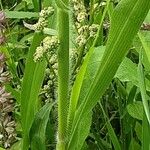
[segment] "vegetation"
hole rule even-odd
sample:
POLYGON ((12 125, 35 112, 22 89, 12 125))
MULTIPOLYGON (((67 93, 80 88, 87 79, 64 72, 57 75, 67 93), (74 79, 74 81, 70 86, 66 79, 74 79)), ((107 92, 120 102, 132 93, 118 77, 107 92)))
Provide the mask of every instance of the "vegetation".
POLYGON ((85 150, 150 150, 150 71, 150 15, 149 11, 150 7, 150 1, 146 0, 46 0, 1 0, 0 3, 0 65, 0 150, 85 150))

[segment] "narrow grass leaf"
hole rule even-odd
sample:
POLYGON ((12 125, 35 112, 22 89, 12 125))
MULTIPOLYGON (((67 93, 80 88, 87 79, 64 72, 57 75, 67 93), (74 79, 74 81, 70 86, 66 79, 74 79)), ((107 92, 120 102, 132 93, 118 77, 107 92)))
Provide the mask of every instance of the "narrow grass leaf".
POLYGON ((35 11, 38 12, 41 10, 41 0, 32 0, 32 1, 34 8, 35 11))
POLYGON ((46 61, 39 62, 35 63, 33 60, 33 56, 35 52, 37 46, 39 46, 41 41, 43 38, 43 34, 41 33, 35 33, 30 50, 29 51, 26 63, 24 76, 23 79, 21 95, 21 111, 22 119, 23 137, 23 150, 28 150, 29 142, 29 131, 31 127, 34 117, 35 114, 37 110, 38 101, 38 97, 39 91, 41 87, 44 77, 44 75, 46 67, 46 61))
POLYGON ((150 126, 148 121, 147 118, 146 114, 144 113, 143 117, 142 128, 142 150, 150 150, 150 139, 149 141, 150 137, 150 126))
POLYGON ((30 131, 30 138, 31 146, 31 150, 46 150, 45 139, 45 135, 47 124, 49 119, 49 115, 52 108, 53 104, 48 103, 46 104, 36 113, 35 118, 30 131))
POLYGON ((148 64, 149 68, 150 71, 150 49, 146 42, 146 40, 144 36, 142 35, 143 34, 139 32, 138 35, 142 45, 148 61, 149 66, 148 64))
POLYGON ((13 88, 9 85, 5 85, 6 90, 12 94, 10 95, 14 96, 12 97, 16 99, 14 100, 16 100, 19 105, 20 103, 21 99, 20 101, 21 97, 20 91, 13 88))
POLYGON ((147 117, 147 119, 149 123, 150 126, 150 111, 148 101, 148 97, 146 92, 145 81, 143 69, 142 62, 142 52, 140 52, 140 56, 139 61, 138 70, 139 82, 141 94, 143 105, 145 113, 147 117))
POLYGON ((100 102, 100 106, 102 110, 104 118, 105 118, 106 122, 107 129, 111 140, 113 144, 115 150, 121 150, 121 147, 118 139, 116 134, 115 133, 115 132, 110 122, 110 121, 107 116, 104 110, 102 105, 101 104, 100 102))

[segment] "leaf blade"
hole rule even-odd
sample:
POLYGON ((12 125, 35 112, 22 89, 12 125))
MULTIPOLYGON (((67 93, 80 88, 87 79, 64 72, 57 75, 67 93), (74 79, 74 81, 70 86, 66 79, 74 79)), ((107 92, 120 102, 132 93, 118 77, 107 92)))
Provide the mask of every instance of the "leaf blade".
POLYGON ((31 148, 33 150, 46 150, 45 141, 45 134, 46 128, 48 121, 50 112, 52 108, 52 106, 55 104, 46 103, 48 104, 46 104, 39 110, 35 116, 35 118, 32 125, 30 132, 30 136, 31 148))
POLYGON ((42 84, 46 67, 46 61, 44 61, 36 63, 33 60, 33 55, 35 52, 37 45, 38 47, 40 43, 43 38, 43 34, 41 33, 35 33, 33 40, 32 45, 29 51, 24 75, 23 80, 21 94, 21 111, 22 119, 23 137, 23 150, 27 150, 29 145, 29 131, 33 121, 34 116, 37 110, 38 96, 40 88, 42 84))

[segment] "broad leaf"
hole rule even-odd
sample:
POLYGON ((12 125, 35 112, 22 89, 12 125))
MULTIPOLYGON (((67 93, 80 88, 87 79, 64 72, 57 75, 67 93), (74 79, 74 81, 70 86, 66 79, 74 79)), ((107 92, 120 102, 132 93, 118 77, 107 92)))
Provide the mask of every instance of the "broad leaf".
POLYGON ((128 105, 127 108, 128 113, 134 118, 139 119, 137 120, 142 120, 143 118, 143 106, 141 101, 137 102, 135 102, 131 104, 128 105))
MULTIPOLYGON (((130 59, 126 58, 125 58, 119 67, 115 76, 117 78, 123 82, 132 82, 132 84, 137 85, 135 86, 139 87, 139 80, 137 72, 137 68, 138 68, 136 64, 131 61, 130 59)), ((146 88, 149 92, 150 90, 150 81, 148 79, 144 79, 146 80, 146 88)))

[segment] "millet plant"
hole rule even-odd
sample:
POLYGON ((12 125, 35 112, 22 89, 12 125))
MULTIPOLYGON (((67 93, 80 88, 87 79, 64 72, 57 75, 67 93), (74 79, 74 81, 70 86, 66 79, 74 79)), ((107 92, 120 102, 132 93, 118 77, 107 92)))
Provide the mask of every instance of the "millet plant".
POLYGON ((5 0, 0 2, 1 11, 0 14, 0 104, 1 111, 0 122, 0 149, 21 150, 91 150, 136 150, 140 149, 145 150, 150 150, 150 108, 149 104, 150 96, 150 45, 148 40, 150 27, 150 15, 149 11, 150 7, 150 0, 44 0, 14 0, 10 2, 5 0))

